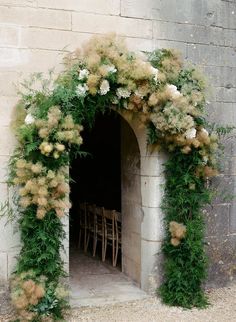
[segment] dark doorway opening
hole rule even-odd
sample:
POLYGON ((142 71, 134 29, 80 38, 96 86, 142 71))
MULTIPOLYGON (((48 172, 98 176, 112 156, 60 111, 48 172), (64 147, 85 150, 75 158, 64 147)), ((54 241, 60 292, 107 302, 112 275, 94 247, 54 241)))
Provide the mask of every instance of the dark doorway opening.
MULTIPOLYGON (((108 209, 121 211, 121 117, 116 113, 112 111, 104 115, 98 115, 92 129, 85 129, 82 134, 83 140, 82 150, 88 153, 86 157, 80 157, 74 160, 71 165, 70 174, 72 179, 71 186, 71 195, 72 207, 70 211, 70 250, 74 251, 78 247, 79 235, 79 224, 80 220, 79 215, 79 205, 84 202, 108 209)), ((97 254, 98 258, 101 252, 100 246, 98 243, 97 254)), ((88 248, 88 253, 92 253, 92 245, 90 244, 88 248)), ((109 261, 110 251, 108 248, 107 258, 109 261)), ((119 254, 118 264, 120 267, 121 257, 119 254)))

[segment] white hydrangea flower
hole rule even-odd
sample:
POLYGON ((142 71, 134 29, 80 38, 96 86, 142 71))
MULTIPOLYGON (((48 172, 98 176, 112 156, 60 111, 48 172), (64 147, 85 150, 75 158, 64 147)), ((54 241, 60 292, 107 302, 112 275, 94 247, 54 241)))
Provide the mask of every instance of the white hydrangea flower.
POLYGON ((131 93, 128 89, 120 87, 120 89, 119 87, 116 91, 116 93, 119 99, 122 98, 126 98, 130 97, 131 93))
POLYGON ((169 91, 171 94, 172 98, 174 98, 174 99, 179 97, 183 95, 178 91, 178 90, 176 86, 172 84, 167 84, 167 86, 166 86, 169 91))
POLYGON ((159 71, 158 69, 153 67, 154 66, 151 66, 151 70, 154 77, 154 80, 157 84, 158 79, 158 75, 159 71))
POLYGON ((209 135, 208 131, 204 128, 200 130, 202 131, 200 132, 202 132, 208 136, 209 135))
POLYGON ((208 157, 207 156, 203 156, 203 163, 206 164, 207 164, 208 160, 208 157))
POLYGON ((197 132, 195 128, 191 128, 185 132, 185 135, 186 139, 192 139, 196 137, 196 134, 197 132))
POLYGON ((34 123, 35 122, 35 118, 30 114, 27 114, 26 118, 25 119, 25 124, 29 125, 30 124, 34 123))
POLYGON ((117 70, 114 65, 106 65, 106 68, 107 72, 112 74, 117 72, 117 70))
POLYGON ((109 90, 110 90, 110 86, 108 81, 107 80, 103 80, 101 83, 100 88, 100 95, 106 95, 109 90))
POLYGON ((88 86, 85 84, 81 85, 83 84, 78 84, 76 89, 76 93, 78 97, 82 97, 86 96, 86 93, 88 89, 88 86))
POLYGON ((80 70, 78 78, 80 80, 84 80, 88 78, 89 72, 87 69, 84 69, 80 70))

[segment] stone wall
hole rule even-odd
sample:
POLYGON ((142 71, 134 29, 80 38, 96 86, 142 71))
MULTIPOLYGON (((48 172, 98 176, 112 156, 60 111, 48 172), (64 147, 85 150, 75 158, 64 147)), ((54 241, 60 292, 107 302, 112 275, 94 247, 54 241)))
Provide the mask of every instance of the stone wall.
POLYGON ((122 193, 122 265, 122 271, 133 279, 139 285, 141 285, 141 236, 142 208, 141 188, 140 165, 140 153, 138 143, 135 135, 128 123, 122 120, 121 125, 121 181, 122 185, 121 189, 122 193))
MULTIPOLYGON (((0 200, 9 199, 9 192, 4 182, 6 173, 4 167, 14 146, 14 140, 9 127, 11 114, 17 99, 15 86, 32 72, 45 72, 54 66, 56 71, 62 70, 62 58, 65 53, 78 47, 93 34, 114 31, 121 35, 126 36, 130 48, 136 50, 151 50, 157 47, 177 48, 181 50, 185 59, 199 64, 209 77, 212 87, 212 95, 209 107, 209 119, 235 125, 236 121, 236 50, 236 4, 235 0, 101 0, 0 0, 0 100, 1 104, 0 113, 0 200)), ((209 281, 210 285, 219 284, 219 277, 223 283, 233 278, 236 262, 236 202, 225 198, 221 192, 214 202, 214 206, 207 211, 208 230, 207 234, 208 248, 211 260, 209 281)), ((5 227, 3 219, 0 224, 0 280, 7 280, 14 264, 14 259, 19 241, 17 234, 13 236, 13 228, 9 226, 5 227)), ((236 145, 233 140, 228 140, 225 160, 226 166, 222 175, 215 180, 215 186, 226 187, 229 195, 235 194, 236 145)))
POLYGON ((166 157, 163 152, 152 152, 147 148, 146 139, 146 130, 144 126, 140 126, 138 119, 131 119, 122 114, 126 121, 122 120, 121 133, 121 153, 122 193, 121 197, 122 201, 122 223, 123 227, 122 236, 122 268, 123 272, 131 277, 142 289, 150 294, 155 294, 158 286, 160 285, 162 277, 162 264, 163 260, 161 252, 161 247, 164 234, 163 220, 163 216, 160 205, 162 199, 164 178, 163 167, 166 157))

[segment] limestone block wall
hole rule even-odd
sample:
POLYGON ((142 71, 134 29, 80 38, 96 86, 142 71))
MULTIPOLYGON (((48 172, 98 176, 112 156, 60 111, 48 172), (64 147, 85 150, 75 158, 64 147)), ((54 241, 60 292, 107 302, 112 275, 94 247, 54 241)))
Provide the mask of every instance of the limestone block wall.
POLYGON ((122 223, 122 271, 133 279, 137 284, 141 285, 141 224, 143 215, 142 212, 141 186, 140 167, 140 153, 137 139, 132 129, 126 121, 122 120, 121 125, 121 177, 122 223))
POLYGON ((155 293, 157 288, 160 284, 162 276, 162 261, 161 246, 164 234, 163 223, 163 217, 160 205, 163 193, 163 184, 164 180, 163 165, 167 156, 159 152, 155 152, 151 153, 147 147, 146 140, 146 131, 144 126, 140 126, 138 119, 131 119, 123 114, 124 119, 121 124, 121 177, 122 187, 121 191, 122 207, 122 271, 133 279, 144 290, 149 293, 155 293))
MULTIPOLYGON (((0 201, 10 197, 5 182, 5 165, 14 146, 14 140, 9 127, 10 119, 17 97, 16 86, 32 72, 45 72, 52 67, 56 67, 56 72, 62 69, 62 58, 65 53, 78 47, 93 34, 109 32, 114 31, 127 38, 128 44, 131 49, 148 51, 158 47, 177 48, 181 50, 185 59, 201 65, 202 69, 206 72, 212 85, 212 94, 209 107, 209 119, 231 124, 236 124, 236 50, 236 4, 233 0, 100 0, 0 0, 0 201)), ((235 256, 236 240, 236 202, 225 198, 221 192, 214 202, 214 207, 207 209, 206 219, 208 223, 207 241, 211 265, 209 283, 213 285, 220 282, 218 276, 224 283, 234 277, 236 260, 235 256)), ((0 223, 0 280, 7 280, 14 263, 14 257, 19 241, 17 235, 13 235, 13 228, 9 226, 5 227, 3 219, 0 223)), ((235 194, 235 185, 236 146, 233 140, 226 141, 227 152, 224 161, 226 165, 224 173, 215 180, 215 186, 226 187, 229 195, 235 194)), ((142 191, 147 194, 147 198, 152 198, 152 191, 146 192, 142 191)), ((152 210, 144 209, 150 213, 152 210)), ((148 184, 153 179, 148 179, 148 184)), ((143 161, 145 165, 145 155, 143 161)))
MULTIPOLYGON (((156 47, 172 47, 179 48, 185 56, 186 60, 190 61, 199 65, 208 77, 211 85, 211 92, 209 96, 208 119, 214 122, 236 126, 236 1, 221 0, 184 0, 180 2, 175 0, 166 0, 164 1, 155 1, 153 13, 153 35, 156 47)), ((217 196, 213 199, 213 207, 207 207, 205 213, 207 226, 206 237, 206 247, 209 257, 209 276, 207 282, 208 286, 224 285, 229 281, 235 280, 236 274, 236 194, 235 165, 236 155, 235 136, 230 139, 224 140, 225 154, 222 158, 223 170, 219 177, 213 180, 213 186, 217 191, 217 196)))

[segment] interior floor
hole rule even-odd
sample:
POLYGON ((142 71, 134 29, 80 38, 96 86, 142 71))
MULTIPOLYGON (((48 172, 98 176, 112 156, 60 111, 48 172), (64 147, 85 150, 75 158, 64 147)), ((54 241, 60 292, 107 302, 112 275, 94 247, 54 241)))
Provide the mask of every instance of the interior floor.
POLYGON ((104 263, 97 258, 94 258, 81 252, 76 249, 71 249, 70 259, 70 276, 71 298, 71 307, 88 306, 96 306, 136 300, 142 299, 147 297, 147 294, 143 291, 130 279, 119 270, 106 263, 104 263))

